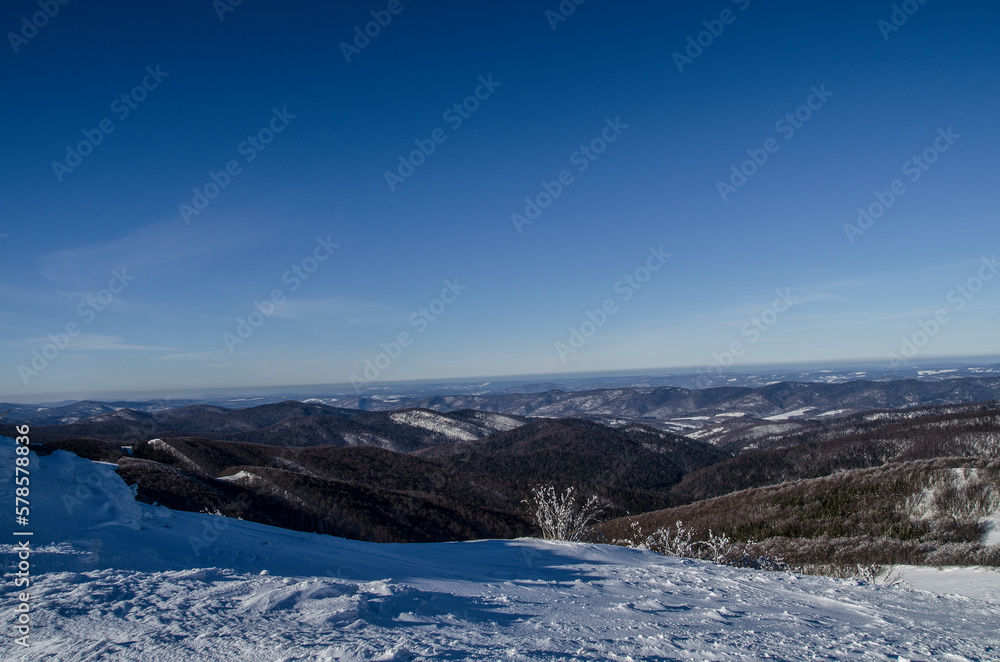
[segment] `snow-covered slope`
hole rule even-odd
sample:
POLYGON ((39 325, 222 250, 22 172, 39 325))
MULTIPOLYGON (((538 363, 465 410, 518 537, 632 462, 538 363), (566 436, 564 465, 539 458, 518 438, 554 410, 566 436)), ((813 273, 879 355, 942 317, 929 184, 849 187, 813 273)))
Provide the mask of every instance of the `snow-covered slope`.
POLYGON ((397 423, 408 425, 440 433, 449 438, 459 441, 476 441, 480 436, 465 428, 472 426, 462 426, 460 422, 451 419, 445 416, 429 410, 407 410, 405 411, 391 414, 390 419, 397 423))
MULTIPOLYGON (((288 531, 204 514, 177 512, 137 503, 110 465, 91 463, 61 451, 44 458, 32 457, 32 524, 35 546, 32 593, 32 647, 25 653, 4 636, 0 658, 34 660, 262 661, 337 660, 844 660, 930 660, 950 662, 1000 659, 1000 605, 900 588, 872 587, 855 582, 735 569, 615 547, 526 540, 414 545, 379 545, 288 531)), ((9 575, 0 594, 0 609, 11 615, 16 596, 9 575)), ((6 442, 0 455, 5 467, 13 466, 12 445, 6 442)), ((12 483, 4 480, 0 494, 5 503, 13 502, 12 483)), ((13 567, 9 544, 4 550, 5 568, 13 567)))

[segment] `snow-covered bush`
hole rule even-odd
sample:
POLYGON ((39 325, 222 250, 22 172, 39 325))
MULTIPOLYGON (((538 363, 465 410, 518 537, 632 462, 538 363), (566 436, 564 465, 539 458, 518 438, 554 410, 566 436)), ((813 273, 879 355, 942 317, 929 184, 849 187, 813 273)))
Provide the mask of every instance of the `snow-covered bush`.
POLYGON ((590 533, 592 525, 598 522, 598 518, 603 514, 606 505, 599 497, 592 495, 585 500, 579 498, 574 487, 570 487, 560 494, 553 485, 543 485, 532 488, 532 498, 526 501, 535 524, 542 530, 543 539, 580 542, 590 533))
POLYGON ((663 527, 646 536, 637 520, 632 520, 630 536, 626 539, 615 540, 614 544, 622 545, 636 549, 645 549, 669 556, 709 560, 718 564, 775 571, 788 570, 788 565, 781 560, 754 553, 755 542, 748 541, 741 544, 734 541, 725 534, 716 534, 709 530, 707 540, 693 540, 693 531, 685 527, 682 521, 677 521, 672 529, 663 527))
POLYGON ((702 549, 702 557, 719 564, 727 564, 732 556, 737 555, 742 556, 739 552, 736 545, 729 536, 724 533, 718 534, 714 534, 710 528, 708 534, 708 540, 698 542, 698 546, 702 549))
POLYGON ((631 533, 629 538, 621 540, 615 540, 614 544, 622 545, 636 549, 644 549, 653 551, 664 555, 688 558, 697 558, 696 549, 698 542, 692 542, 692 531, 684 527, 681 521, 676 522, 675 530, 663 527, 648 535, 644 534, 638 521, 633 520, 631 524, 631 533))

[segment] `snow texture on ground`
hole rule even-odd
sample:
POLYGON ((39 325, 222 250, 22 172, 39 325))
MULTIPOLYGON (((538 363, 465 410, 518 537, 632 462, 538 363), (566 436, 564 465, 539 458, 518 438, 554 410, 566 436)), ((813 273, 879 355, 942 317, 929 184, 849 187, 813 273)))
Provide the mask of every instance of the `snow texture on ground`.
MULTIPOLYGON (((32 519, 34 535, 31 649, 15 647, 8 633, 0 647, 0 659, 79 661, 115 660, 288 662, 310 660, 638 660, 665 661, 842 660, 963 662, 1000 659, 1000 604, 968 597, 947 597, 903 587, 877 587, 850 581, 736 569, 610 546, 521 540, 438 544, 380 545, 289 531, 205 514, 177 512, 138 503, 110 466, 91 463, 61 451, 45 458, 32 457, 32 519)), ((9 573, 0 596, 0 609, 11 615, 17 596, 9 573)), ((12 485, 6 480, 1 491, 7 503, 13 502, 12 485)), ((15 559, 8 544, 3 551, 8 570, 15 559)), ((0 454, 13 467, 11 443, 0 454)))
POLYGON ((1000 605, 1000 568, 946 566, 941 568, 905 565, 907 566, 896 566, 894 570, 906 585, 942 595, 956 595, 994 603, 1000 605))

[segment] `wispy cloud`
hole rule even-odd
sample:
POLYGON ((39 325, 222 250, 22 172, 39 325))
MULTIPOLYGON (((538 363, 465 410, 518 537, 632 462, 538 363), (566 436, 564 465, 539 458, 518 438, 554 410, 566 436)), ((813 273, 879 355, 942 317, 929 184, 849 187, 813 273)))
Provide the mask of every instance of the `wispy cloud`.
MULTIPOLYGON (((177 351, 176 347, 149 346, 129 343, 121 337, 101 334, 88 334, 84 333, 70 339, 67 349, 73 351, 177 351)), ((0 342, 0 346, 9 348, 32 349, 53 341, 48 337, 43 336, 28 338, 7 340, 0 342)))
POLYGON ((100 287, 109 279, 111 270, 129 266, 134 270, 145 269, 195 256, 216 253, 259 239, 247 232, 231 232, 222 225, 211 228, 184 228, 173 222, 160 222, 141 227, 124 236, 75 248, 57 251, 41 257, 41 275, 55 284, 79 290, 100 287))

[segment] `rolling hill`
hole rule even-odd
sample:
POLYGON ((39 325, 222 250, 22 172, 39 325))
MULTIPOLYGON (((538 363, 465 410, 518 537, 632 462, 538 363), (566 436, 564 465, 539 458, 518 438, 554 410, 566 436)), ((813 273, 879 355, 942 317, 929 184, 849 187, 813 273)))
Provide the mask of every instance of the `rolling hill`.
MULTIPOLYGON (((458 411, 445 414, 427 410, 404 410, 389 412, 370 412, 292 401, 240 409, 229 409, 207 405, 193 405, 153 412, 124 408, 101 412, 75 422, 59 425, 38 425, 32 427, 34 438, 43 441, 59 438, 94 438, 127 446, 154 438, 198 437, 284 446, 374 446, 405 453, 438 444, 479 438, 524 424, 523 418, 484 412, 458 411)), ((0 426, 0 432, 12 433, 12 425, 0 426)))

